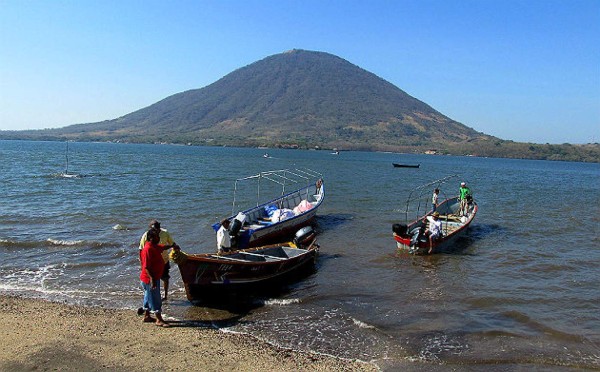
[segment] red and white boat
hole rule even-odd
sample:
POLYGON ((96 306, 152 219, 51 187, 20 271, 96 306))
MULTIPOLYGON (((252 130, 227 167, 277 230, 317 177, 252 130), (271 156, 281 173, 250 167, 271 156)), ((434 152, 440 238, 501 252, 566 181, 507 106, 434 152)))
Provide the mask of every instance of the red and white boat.
MULTIPOLYGON (((407 200, 406 214, 407 220, 412 207, 416 212, 416 218, 411 222, 403 224, 396 224, 392 225, 393 236, 398 248, 409 253, 419 255, 429 254, 430 246, 429 239, 424 233, 429 223, 428 218, 435 211, 429 210, 424 213, 418 211, 428 208, 423 206, 431 206, 430 193, 435 188, 443 189, 441 185, 458 176, 449 176, 442 179, 420 186, 411 192, 407 200)), ((478 211, 478 205, 472 198, 469 203, 465 214, 460 216, 460 202, 458 197, 445 198, 436 208, 442 227, 442 236, 432 241, 432 254, 451 249, 455 243, 457 238, 464 234, 474 219, 478 211)))

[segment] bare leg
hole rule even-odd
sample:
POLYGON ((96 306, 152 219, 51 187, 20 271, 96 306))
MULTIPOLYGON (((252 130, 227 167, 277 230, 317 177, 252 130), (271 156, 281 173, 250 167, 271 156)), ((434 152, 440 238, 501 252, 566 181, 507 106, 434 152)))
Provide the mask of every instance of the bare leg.
POLYGON ((147 323, 149 322, 153 322, 156 320, 150 316, 150 310, 146 310, 145 313, 145 315, 143 319, 143 322, 147 323))
POLYGON ((164 298, 163 296, 162 301, 166 301, 168 299, 168 295, 169 281, 168 279, 163 279, 164 293, 164 298))
POLYGON ((163 327, 169 327, 169 324, 165 322, 160 313, 157 313, 156 316, 156 320, 155 325, 163 327))

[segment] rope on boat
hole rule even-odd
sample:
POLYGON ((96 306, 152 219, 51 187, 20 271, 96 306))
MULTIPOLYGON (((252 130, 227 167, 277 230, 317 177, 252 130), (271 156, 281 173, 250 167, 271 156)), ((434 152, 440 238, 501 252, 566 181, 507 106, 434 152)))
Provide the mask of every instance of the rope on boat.
POLYGON ((169 256, 172 261, 179 265, 185 262, 188 258, 187 254, 184 252, 180 250, 174 250, 174 249, 170 252, 169 256))

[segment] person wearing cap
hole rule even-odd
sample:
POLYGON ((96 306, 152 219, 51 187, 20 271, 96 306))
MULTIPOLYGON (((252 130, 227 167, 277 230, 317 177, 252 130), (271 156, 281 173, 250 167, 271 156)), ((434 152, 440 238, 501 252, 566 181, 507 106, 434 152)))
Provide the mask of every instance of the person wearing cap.
POLYGON ((427 220, 429 221, 429 225, 425 231, 425 235, 428 236, 429 243, 429 247, 428 254, 432 254, 433 241, 441 237, 442 233, 442 225, 439 219, 439 213, 434 211, 431 216, 427 216, 427 220))
POLYGON ((144 296, 142 308, 138 312, 140 315, 145 314, 143 321, 144 323, 153 322, 158 326, 165 327, 169 326, 161 316, 162 302, 160 294, 160 281, 165 267, 162 253, 169 248, 179 249, 176 245, 163 245, 159 244, 160 238, 159 234, 160 230, 153 228, 145 233, 146 241, 140 253, 140 261, 141 265, 140 276, 141 285, 144 290, 144 296), (156 319, 151 316, 151 311, 154 312, 156 319))
POLYGON ((470 198, 472 194, 470 188, 468 187, 467 186, 465 182, 461 182, 459 190, 459 202, 460 200, 459 214, 462 218, 462 216, 466 216, 468 213, 468 201, 470 198))
MULTIPOLYGON (((169 254, 168 248, 176 245, 170 233, 165 229, 161 227, 160 222, 156 220, 152 220, 149 225, 149 229, 155 229, 159 234, 160 239, 159 244, 165 246, 169 247, 161 252, 164 263, 164 267, 161 278, 160 278, 163 282, 164 292, 164 296, 161 300, 165 301, 168 299, 169 279, 170 278, 169 271, 170 271, 169 254)), ((147 237, 148 231, 141 236, 139 247, 140 253, 144 246, 147 241, 147 237)))
POLYGON ((225 252, 229 252, 231 249, 231 238, 229 234, 230 221, 228 219, 224 219, 220 222, 221 226, 217 232, 217 252, 219 255, 225 252))

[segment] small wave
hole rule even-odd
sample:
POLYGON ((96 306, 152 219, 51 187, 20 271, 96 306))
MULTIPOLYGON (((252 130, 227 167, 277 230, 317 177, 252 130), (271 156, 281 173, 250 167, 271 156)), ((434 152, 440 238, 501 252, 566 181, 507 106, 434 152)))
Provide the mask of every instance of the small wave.
POLYGON ((4 247, 14 249, 22 249, 46 247, 93 247, 91 248, 117 247, 121 245, 117 242, 105 242, 95 241, 59 239, 48 238, 48 239, 41 241, 22 241, 3 238, 0 241, 0 247, 4 247))
POLYGON ((20 289, 40 291, 49 289, 47 284, 51 281, 54 281, 64 274, 66 264, 52 264, 47 266, 31 269, 25 269, 15 270, 11 272, 3 272, 3 282, 0 288, 5 289, 20 289))
POLYGON ((129 229, 129 228, 125 226, 120 224, 117 224, 111 229, 115 230, 128 231, 129 229))
POLYGON ((97 301, 108 298, 112 298, 118 294, 122 294, 114 291, 105 291, 81 289, 53 288, 48 288, 43 281, 49 279, 58 279, 56 278, 43 278, 41 283, 0 283, 0 292, 15 293, 19 293, 36 297, 40 296, 44 298, 53 300, 64 299, 68 299, 70 303, 82 305, 89 304, 88 300, 91 299, 97 301))
POLYGON ((470 349, 469 345, 463 340, 444 334, 437 334, 427 337, 423 340, 424 344, 418 355, 419 360, 426 361, 439 362, 445 358, 445 355, 462 355, 470 349))
POLYGON ((49 238, 46 240, 53 245, 64 246, 74 246, 82 244, 85 241, 81 240, 60 240, 49 238))
POLYGON ((54 173, 52 174, 48 174, 40 176, 36 176, 38 177, 47 178, 58 178, 73 179, 77 179, 91 177, 101 177, 105 175, 101 174, 88 174, 66 173, 54 173))
POLYGON ((375 329, 376 327, 372 325, 370 325, 357 319, 351 317, 352 320, 354 324, 360 328, 367 329, 375 329))
POLYGON ((270 299, 264 301, 264 305, 269 306, 287 306, 289 305, 301 303, 301 299, 270 299))
POLYGON ((68 178, 66 179, 80 178, 80 175, 76 174, 68 173, 52 173, 54 174, 49 174, 41 176, 41 177, 46 178, 68 178))

